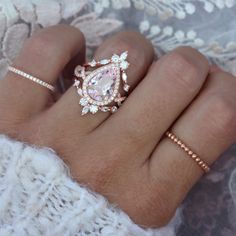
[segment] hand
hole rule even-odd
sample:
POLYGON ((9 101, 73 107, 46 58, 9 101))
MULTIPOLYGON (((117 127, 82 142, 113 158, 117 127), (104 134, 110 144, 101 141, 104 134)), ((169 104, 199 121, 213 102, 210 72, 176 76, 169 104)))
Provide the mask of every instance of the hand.
MULTIPOLYGON (((110 202, 118 204, 136 223, 147 226, 161 226, 167 223, 190 189, 203 174, 202 170, 184 151, 163 135, 171 127, 172 131, 194 149, 210 166, 222 152, 236 140, 236 79, 230 74, 220 71, 210 72, 207 60, 194 49, 187 47, 181 47, 153 62, 154 53, 151 44, 142 36, 134 32, 122 32, 105 41, 98 49, 95 54, 96 59, 108 58, 113 54, 128 50, 130 66, 127 72, 132 91, 122 107, 113 115, 100 112, 95 115, 81 116, 81 107, 74 87, 69 88, 56 103, 48 105, 51 98, 50 91, 26 79, 21 78, 13 73, 8 73, 5 79, 0 82, 0 132, 29 143, 54 148, 70 168, 72 174, 75 179, 108 198, 110 202)), ((67 75, 72 76, 74 66, 84 61, 85 55, 85 41, 81 32, 73 27, 60 25, 45 29, 28 39, 14 64, 18 68, 23 70, 51 84, 55 84, 64 67, 67 75)))

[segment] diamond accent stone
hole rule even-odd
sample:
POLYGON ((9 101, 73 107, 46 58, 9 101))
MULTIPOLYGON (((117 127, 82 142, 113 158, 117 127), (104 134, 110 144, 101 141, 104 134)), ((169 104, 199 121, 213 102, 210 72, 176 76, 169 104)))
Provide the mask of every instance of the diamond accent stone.
POLYGON ((104 68, 100 68, 92 77, 88 82, 87 87, 87 92, 90 97, 94 100, 98 102, 101 102, 109 100, 113 95, 115 91, 115 89, 116 81, 120 79, 119 76, 120 76, 119 69, 118 67, 112 65, 110 66, 104 66, 104 68))
POLYGON ((93 115, 94 114, 98 111, 98 106, 94 105, 91 105, 90 107, 90 111, 93 115))
POLYGON ((101 66, 102 65, 105 65, 109 63, 111 61, 107 59, 104 59, 100 61, 101 66))
POLYGON ((75 71, 74 72, 77 77, 83 77, 85 72, 85 71, 84 67, 83 67, 79 65, 75 68, 75 71))
POLYGON ((80 81, 79 80, 75 80, 74 85, 74 86, 78 87, 80 85, 80 81))
POLYGON ((109 108, 107 107, 103 107, 102 106, 101 111, 106 112, 110 111, 109 110, 109 108))
POLYGON ((111 112, 114 113, 116 112, 118 108, 115 106, 114 105, 111 109, 111 112))
POLYGON ((83 98, 81 98, 79 103, 83 106, 89 105, 88 104, 88 103, 87 99, 83 98))
POLYGON ((123 87, 123 88, 127 93, 129 91, 130 87, 128 84, 125 84, 123 87))
POLYGON ((88 63, 91 67, 95 67, 96 65, 96 61, 94 59, 89 63, 88 63))
POLYGON ((128 55, 128 52, 127 51, 123 52, 120 56, 120 60, 123 61, 121 60, 126 60, 128 55))
POLYGON ((127 75, 124 71, 122 74, 122 79, 126 84, 127 82, 127 75))
POLYGON ((116 54, 114 54, 111 58, 112 62, 117 63, 119 62, 119 56, 116 54))
POLYGON ((129 63, 126 61, 122 61, 120 64, 121 69, 125 70, 126 69, 129 67, 129 63))
POLYGON ((90 109, 90 107, 88 106, 84 106, 86 107, 83 107, 82 111, 82 115, 84 115, 88 113, 90 109))
POLYGON ((78 88, 77 90, 77 94, 81 96, 83 96, 83 93, 81 88, 78 88))
POLYGON ((125 97, 119 97, 115 99, 115 103, 116 101, 119 105, 120 104, 127 98, 125 97))

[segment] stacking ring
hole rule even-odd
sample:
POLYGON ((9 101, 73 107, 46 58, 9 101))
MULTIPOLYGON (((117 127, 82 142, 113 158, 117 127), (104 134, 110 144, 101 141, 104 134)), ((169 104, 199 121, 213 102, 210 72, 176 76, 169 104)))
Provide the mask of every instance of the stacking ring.
POLYGON ((204 161, 194 152, 185 144, 184 143, 184 142, 171 132, 169 131, 167 131, 166 134, 166 136, 176 144, 187 153, 187 155, 191 157, 191 159, 193 159, 202 170, 206 173, 210 171, 210 168, 206 162, 204 161))
POLYGON ((55 91, 55 87, 31 75, 26 73, 23 71, 16 68, 12 66, 9 66, 8 69, 9 71, 21 76, 22 77, 30 80, 50 90, 54 92, 55 91))
POLYGON ((93 60, 91 62, 87 63, 82 66, 78 65, 75 69, 74 73, 76 78, 75 77, 74 85, 80 98, 79 104, 82 106, 82 115, 89 113, 96 114, 98 111, 115 113, 126 98, 126 96, 121 96, 119 89, 122 87, 125 92, 128 93, 130 87, 127 82, 127 75, 125 71, 129 66, 127 59, 128 55, 127 50, 119 55, 115 54, 109 59, 103 59, 99 61, 93 60))

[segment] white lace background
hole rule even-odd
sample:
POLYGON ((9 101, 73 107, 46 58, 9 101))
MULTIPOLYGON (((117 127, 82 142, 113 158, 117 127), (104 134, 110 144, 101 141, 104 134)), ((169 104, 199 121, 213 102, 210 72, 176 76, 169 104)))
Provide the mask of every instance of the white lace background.
MULTIPOLYGON (((7 66, 17 54, 22 45, 23 41, 38 29, 63 22, 80 28, 84 33, 87 40, 88 54, 91 55, 94 49, 101 43, 102 39, 117 31, 124 29, 131 29, 139 31, 151 40, 158 54, 162 54, 180 45, 189 45, 198 49, 207 56, 209 60, 236 75, 236 0, 128 0, 0 0, 0 78, 4 77, 7 66)), ((213 167, 213 171, 202 179, 194 188, 185 201, 184 214, 184 221, 178 232, 178 236, 236 236, 236 144, 231 147, 213 167)))

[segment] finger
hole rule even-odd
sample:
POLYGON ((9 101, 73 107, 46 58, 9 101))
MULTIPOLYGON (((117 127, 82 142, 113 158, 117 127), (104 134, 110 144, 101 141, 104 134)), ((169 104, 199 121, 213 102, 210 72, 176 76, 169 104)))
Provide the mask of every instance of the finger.
MULTIPOLYGON (((26 41, 19 55, 15 60, 13 64, 15 67, 44 81, 54 86, 61 71, 64 67, 76 54, 80 54, 81 61, 84 59, 84 38, 81 32, 74 27, 63 25, 57 25, 44 29, 37 33, 26 41)), ((4 115, 6 119, 10 118, 19 117, 24 118, 36 113, 41 110, 47 105, 50 94, 49 90, 29 80, 20 77, 19 75, 9 72, 4 80, 0 81, 0 111, 4 111, 4 115)))
MULTIPOLYGON (((127 71, 128 81, 131 86, 131 91, 145 74, 148 68, 151 64, 153 60, 153 48, 150 43, 144 37, 137 33, 133 32, 123 32, 112 37, 104 42, 99 48, 95 54, 95 59, 110 58, 114 53, 119 54, 124 51, 128 51, 128 59, 130 66, 127 71)), ((63 111, 65 115, 57 118, 62 120, 58 120, 59 123, 64 121, 66 115, 66 117, 69 121, 69 131, 72 127, 80 130, 81 134, 89 133, 103 122, 109 115, 109 113, 98 112, 96 115, 88 114, 85 116, 81 116, 81 110, 82 108, 79 104, 79 98, 74 87, 72 87, 67 91, 54 107, 53 106, 50 113, 54 118, 54 114, 58 114, 58 111, 63 111)))
MULTIPOLYGON (((165 131, 170 126, 189 104, 200 90, 205 80, 209 67, 206 59, 199 53, 195 50, 187 47, 181 47, 157 61, 141 83, 136 88, 118 112, 107 121, 98 131, 104 134, 112 129, 113 137, 112 143, 124 143, 124 153, 129 148, 133 146, 138 147, 139 151, 141 157, 146 158, 150 154, 165 131)), ((143 162, 142 158, 133 157, 137 160, 143 162)))
MULTIPOLYGON (((218 72, 210 75, 208 82, 202 92, 197 98, 177 121, 173 126, 173 133, 179 137, 197 153, 199 157, 210 165, 215 161, 224 150, 236 140, 236 95, 235 91, 236 87, 236 80, 233 76, 223 72, 218 72)), ((150 160, 148 165, 150 169, 150 175, 156 186, 163 190, 164 199, 166 199, 166 203, 173 212, 199 178, 204 172, 183 150, 173 143, 170 139, 164 138, 157 147, 150 160), (171 192, 166 190, 171 188, 171 192)))

